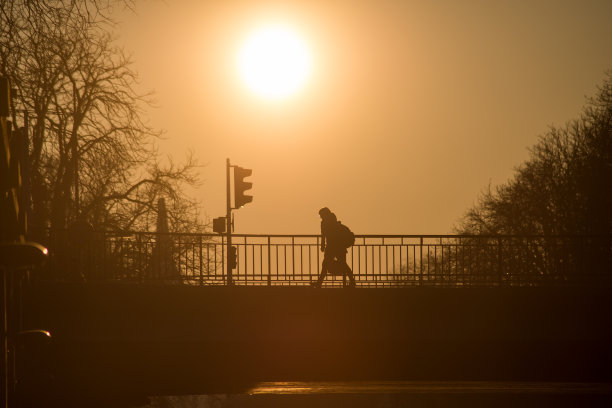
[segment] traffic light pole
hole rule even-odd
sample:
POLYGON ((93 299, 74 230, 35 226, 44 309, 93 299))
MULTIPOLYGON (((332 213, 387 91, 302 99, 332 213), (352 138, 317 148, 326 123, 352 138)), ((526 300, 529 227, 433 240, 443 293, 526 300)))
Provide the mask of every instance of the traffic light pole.
POLYGON ((226 259, 227 277, 227 281, 228 285, 233 285, 231 254, 232 241, 231 220, 231 212, 232 208, 231 203, 231 193, 230 170, 231 167, 229 158, 227 158, 226 163, 226 189, 227 207, 226 222, 227 242, 226 259))
MULTIPOLYGON (((251 188, 253 183, 243 180, 252 174, 252 169, 247 169, 235 165, 231 165, 229 157, 226 160, 226 195, 227 209, 225 222, 226 226, 227 242, 227 261, 226 265, 227 269, 227 285, 233 285, 232 269, 237 268, 237 248, 232 246, 232 209, 238 209, 248 203, 253 202, 253 196, 244 193, 251 188), (234 171, 234 208, 231 204, 231 187, 230 172, 232 167, 234 171)), ((223 217, 219 217, 218 222, 215 218, 214 224, 222 224, 223 217)), ((222 233, 222 225, 218 228, 214 226, 215 232, 222 233)))

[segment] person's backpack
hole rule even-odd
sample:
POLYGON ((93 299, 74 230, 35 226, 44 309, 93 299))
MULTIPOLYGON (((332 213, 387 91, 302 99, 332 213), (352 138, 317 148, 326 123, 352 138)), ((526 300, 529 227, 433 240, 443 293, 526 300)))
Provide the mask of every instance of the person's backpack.
POLYGON ((355 241, 355 234, 345 225, 338 221, 338 239, 339 243, 341 243, 344 248, 348 248, 354 245, 355 241))

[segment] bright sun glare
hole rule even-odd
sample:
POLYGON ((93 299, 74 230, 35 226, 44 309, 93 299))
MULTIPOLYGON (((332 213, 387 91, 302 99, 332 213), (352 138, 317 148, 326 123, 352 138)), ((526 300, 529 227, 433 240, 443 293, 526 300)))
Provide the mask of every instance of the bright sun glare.
POLYGON ((250 34, 240 50, 238 57, 238 67, 240 75, 246 86, 257 95, 266 99, 282 99, 293 94, 303 87, 311 72, 311 56, 307 46, 296 32, 285 26, 266 26, 255 31, 250 34))

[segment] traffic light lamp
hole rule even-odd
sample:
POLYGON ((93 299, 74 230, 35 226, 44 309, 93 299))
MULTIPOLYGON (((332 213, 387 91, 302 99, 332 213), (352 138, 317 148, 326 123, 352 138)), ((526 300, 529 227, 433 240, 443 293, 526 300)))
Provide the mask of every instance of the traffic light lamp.
POLYGON ((244 181, 244 179, 252 174, 252 169, 248 169, 242 168, 238 166, 234 166, 234 185, 235 209, 239 208, 248 203, 252 202, 253 198, 251 195, 246 195, 245 191, 252 188, 252 183, 244 181))

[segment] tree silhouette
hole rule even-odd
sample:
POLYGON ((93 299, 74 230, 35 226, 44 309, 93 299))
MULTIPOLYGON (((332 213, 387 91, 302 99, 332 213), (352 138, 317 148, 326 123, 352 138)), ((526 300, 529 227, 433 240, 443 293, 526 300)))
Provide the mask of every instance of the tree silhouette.
POLYGON ((114 23, 110 17, 113 6, 129 3, 107 0, 58 0, 52 1, 16 0, 0 3, 0 53, 2 74, 10 78, 17 91, 13 101, 13 123, 22 122, 30 139, 30 164, 32 200, 31 231, 66 228, 78 220, 84 219, 100 230, 152 229, 155 225, 158 198, 164 196, 168 202, 169 221, 173 228, 185 231, 203 228, 197 217, 195 202, 184 194, 184 186, 197 183, 195 162, 189 155, 183 164, 177 165, 169 159, 162 166, 154 142, 162 134, 148 125, 145 119, 145 110, 151 106, 150 95, 136 92, 137 76, 126 53, 116 45, 111 33, 114 23))
POLYGON ((561 262, 563 270, 572 271, 579 269, 605 274, 611 263, 612 205, 612 71, 609 71, 596 96, 588 99, 587 104, 579 118, 568 123, 562 127, 551 127, 530 150, 531 156, 526 162, 517 168, 513 179, 493 190, 490 185, 481 195, 476 205, 469 209, 455 230, 460 234, 491 235, 541 235, 539 246, 533 246, 528 250, 520 250, 520 245, 514 247, 517 253, 507 255, 521 260, 527 270, 539 265, 545 271, 551 272, 550 262, 561 262))

